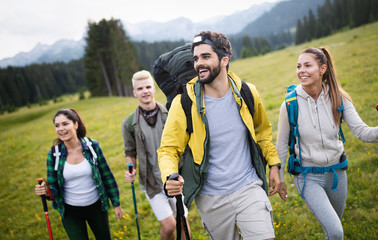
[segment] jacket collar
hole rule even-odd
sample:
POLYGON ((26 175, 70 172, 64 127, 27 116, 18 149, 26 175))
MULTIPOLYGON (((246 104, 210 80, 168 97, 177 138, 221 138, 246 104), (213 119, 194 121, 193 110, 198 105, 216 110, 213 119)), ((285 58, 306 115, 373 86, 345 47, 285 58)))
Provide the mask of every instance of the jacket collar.
MULTIPOLYGON (((168 112, 165 106, 158 102, 156 102, 157 106, 158 106, 161 113, 161 116, 164 122, 166 116, 168 113, 168 112)), ((137 107, 134 113, 133 119, 132 121, 132 125, 135 127, 137 124, 139 120, 139 107, 137 107)))
MULTIPOLYGON (((201 116, 206 113, 204 102, 204 95, 203 84, 202 84, 198 81, 198 77, 194 77, 191 81, 187 83, 187 90, 194 89, 191 91, 187 91, 189 96, 192 100, 192 101, 195 99, 197 107, 197 111, 200 116, 201 116)), ((235 74, 233 72, 229 71, 227 75, 232 90, 237 100, 237 101, 240 106, 240 99, 242 98, 240 93, 241 85, 241 81, 239 77, 235 74)))

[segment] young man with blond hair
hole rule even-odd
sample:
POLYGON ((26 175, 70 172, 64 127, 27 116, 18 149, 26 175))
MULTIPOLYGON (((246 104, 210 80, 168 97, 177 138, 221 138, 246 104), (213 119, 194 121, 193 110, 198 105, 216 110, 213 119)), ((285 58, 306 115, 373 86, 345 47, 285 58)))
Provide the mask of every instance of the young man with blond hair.
POLYGON ((132 173, 125 171, 125 178, 126 182, 133 182, 136 178, 136 159, 138 159, 139 179, 140 186, 151 206, 156 217, 161 225, 160 235, 162 240, 169 239, 174 239, 176 223, 175 217, 176 211, 175 203, 176 199, 167 197, 164 192, 160 170, 158 164, 156 151, 159 147, 162 133, 167 115, 167 110, 163 105, 155 101, 155 86, 151 74, 145 70, 134 73, 132 80, 134 96, 139 100, 139 105, 134 112, 123 121, 122 126, 122 130, 124 142, 124 150, 126 159, 126 163, 133 163, 134 167, 132 173))

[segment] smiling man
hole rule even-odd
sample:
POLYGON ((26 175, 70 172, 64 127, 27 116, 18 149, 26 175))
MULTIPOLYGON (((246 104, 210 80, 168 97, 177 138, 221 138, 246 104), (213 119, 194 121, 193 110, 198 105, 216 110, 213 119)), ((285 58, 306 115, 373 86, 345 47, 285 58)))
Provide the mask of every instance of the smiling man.
MULTIPOLYGON (((150 204, 156 217, 161 225, 160 235, 162 240, 169 239, 174 239, 176 222, 175 217, 176 209, 175 204, 176 198, 168 198, 164 193, 160 170, 158 164, 156 151, 159 147, 162 133, 167 113, 166 108, 161 104, 155 101, 155 87, 151 75, 148 71, 142 70, 134 74, 132 80, 134 96, 139 100, 139 106, 134 112, 123 121, 122 126, 122 130, 124 141, 124 147, 126 159, 126 163, 132 163, 136 167, 136 158, 138 158, 139 166, 139 184, 150 204)), ((136 177, 136 170, 134 167, 132 173, 125 171, 125 178, 126 182, 133 182, 136 177)))
POLYGON ((253 95, 254 109, 253 117, 241 95, 242 83, 238 76, 228 70, 232 49, 231 44, 225 34, 207 31, 197 34, 192 43, 191 49, 193 53, 194 67, 199 76, 187 83, 185 92, 191 100, 191 121, 193 132, 187 131, 188 124, 182 102, 183 97, 177 96, 173 101, 162 136, 161 146, 158 150, 159 161, 163 182, 170 175, 179 171, 178 167, 179 157, 184 154, 184 162, 180 172, 179 181, 169 180, 165 181, 165 188, 168 194, 172 196, 183 193, 187 207, 194 201, 202 219, 203 225, 211 239, 269 239, 275 238, 272 216, 272 207, 267 196, 278 192, 280 183, 279 172, 280 161, 272 141, 271 126, 256 88, 251 84, 246 85, 253 95), (260 146, 270 168, 269 181, 270 193, 268 187, 265 171, 265 166, 258 152, 260 146))

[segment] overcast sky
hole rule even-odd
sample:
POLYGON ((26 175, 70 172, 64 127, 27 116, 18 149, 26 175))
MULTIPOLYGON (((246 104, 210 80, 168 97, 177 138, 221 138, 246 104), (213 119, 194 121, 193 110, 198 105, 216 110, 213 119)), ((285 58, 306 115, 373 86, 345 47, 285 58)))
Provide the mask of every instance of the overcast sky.
POLYGON ((0 0, 0 59, 13 56, 22 51, 27 52, 34 48, 37 43, 48 44, 52 44, 56 41, 62 39, 69 39, 78 40, 82 38, 86 30, 88 20, 93 20, 97 22, 103 18, 108 19, 113 18, 128 22, 135 23, 150 20, 161 22, 165 22, 180 17, 186 17, 190 19, 194 22, 199 22, 215 16, 224 15, 229 15, 237 11, 246 9, 255 4, 259 4, 265 2, 275 2, 280 0, 191 0, 187 1, 181 0, 0 0))

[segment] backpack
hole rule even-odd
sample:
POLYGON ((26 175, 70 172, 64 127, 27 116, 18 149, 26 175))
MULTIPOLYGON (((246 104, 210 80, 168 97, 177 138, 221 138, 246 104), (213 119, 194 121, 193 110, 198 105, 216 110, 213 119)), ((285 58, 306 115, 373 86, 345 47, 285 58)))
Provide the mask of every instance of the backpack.
MULTIPOLYGON (((54 167, 54 171, 58 171, 59 159, 61 155, 61 144, 58 145, 52 146, 51 150, 55 158, 54 167)), ((88 147, 89 147, 92 159, 93 165, 96 165, 97 163, 97 155, 92 146, 93 144, 92 140, 90 138, 86 137, 84 137, 84 141, 85 140, 88 147)))
MULTIPOLYGON (((184 44, 186 45, 178 47, 171 51, 163 54, 155 61, 153 68, 153 75, 156 82, 167 98, 166 108, 169 110, 172 101, 177 94, 181 94, 181 104, 186 116, 187 124, 187 131, 190 135, 193 131, 191 110, 192 102, 187 93, 186 87, 186 83, 198 75, 196 71, 194 70, 193 55, 190 49, 191 43, 184 44)), ((250 112, 253 119, 254 113, 254 99, 251 91, 247 84, 242 81, 242 85, 240 93, 250 112)), ((256 143, 259 154, 265 167, 267 163, 258 144, 256 143)), ((128 126, 133 129, 131 125, 132 120, 129 120, 128 126)))
POLYGON ((168 111, 172 101, 177 94, 182 93, 185 85, 189 81, 197 75, 196 71, 194 70, 193 55, 190 49, 191 43, 185 43, 187 44, 178 47, 169 52, 162 54, 158 58, 154 63, 153 68, 153 75, 155 80, 159 87, 163 92, 166 96, 167 100, 166 107, 168 111))
MULTIPOLYGON (((297 175, 302 174, 304 177, 304 182, 302 190, 299 195, 304 198, 303 194, 302 194, 305 186, 306 178, 306 173, 316 173, 333 172, 334 176, 333 179, 332 190, 337 191, 338 179, 337 172, 336 174, 335 170, 340 169, 346 170, 348 167, 348 160, 344 151, 340 158, 340 163, 331 166, 325 167, 303 167, 302 164, 301 157, 300 136, 297 122, 298 118, 298 105, 297 98, 296 85, 292 85, 286 88, 288 93, 285 98, 285 102, 288 116, 288 119, 290 127, 289 140, 288 144, 289 148, 289 153, 290 155, 288 160, 287 169, 290 175, 297 175), (296 156, 294 147, 296 143, 296 137, 298 140, 299 154, 299 158, 296 156)), ((340 120, 339 135, 343 142, 345 142, 345 140, 341 127, 344 106, 341 100, 341 105, 338 109, 340 113, 340 120)))

